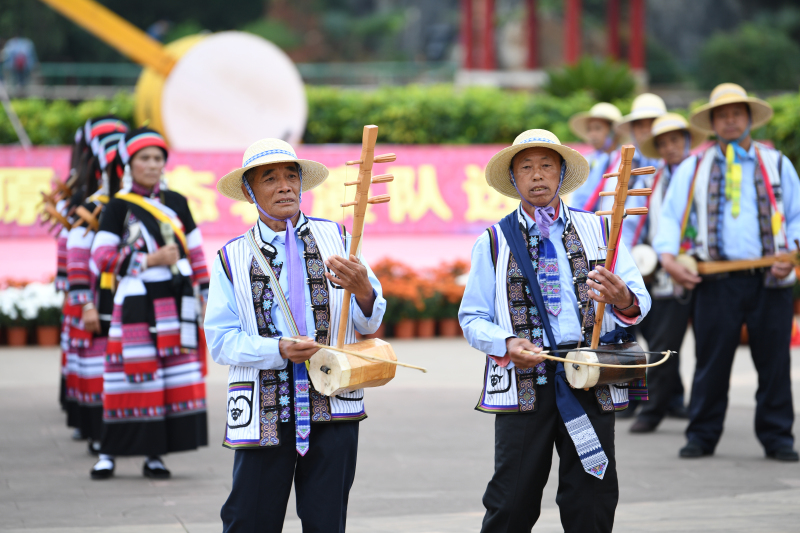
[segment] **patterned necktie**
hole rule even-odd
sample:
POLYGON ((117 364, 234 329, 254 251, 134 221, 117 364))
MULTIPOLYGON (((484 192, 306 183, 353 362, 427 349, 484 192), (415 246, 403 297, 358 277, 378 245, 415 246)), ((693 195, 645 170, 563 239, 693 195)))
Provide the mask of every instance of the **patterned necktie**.
POLYGON ((740 211, 742 172, 741 157, 746 156, 746 152, 739 145, 735 140, 727 144, 726 153, 725 195, 727 200, 731 202, 731 211, 734 218, 738 218, 740 211))
MULTIPOLYGON (((295 233, 291 219, 287 219, 285 245, 286 256, 285 265, 287 271, 289 290, 288 300, 299 335, 303 336, 307 334, 306 318, 303 268, 296 241, 295 233)), ((294 363, 295 403, 296 450, 303 457, 309 450, 310 424, 309 379, 305 363, 294 363)))
MULTIPOLYGON (((561 290, 557 256, 555 248, 550 238, 550 228, 554 221, 555 209, 551 207, 537 207, 534 211, 534 217, 542 237, 538 239, 539 261, 537 276, 547 312, 557 317, 561 310, 561 290)), ((531 236, 531 245, 535 245, 534 240, 535 236, 531 236)))

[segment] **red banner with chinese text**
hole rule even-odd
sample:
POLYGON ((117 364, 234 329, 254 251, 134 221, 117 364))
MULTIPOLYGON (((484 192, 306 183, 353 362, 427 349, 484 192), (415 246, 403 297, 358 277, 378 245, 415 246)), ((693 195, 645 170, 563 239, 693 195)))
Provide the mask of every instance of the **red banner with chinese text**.
MULTIPOLYGON (((398 156, 396 162, 374 165, 373 174, 391 173, 396 177, 392 183, 372 185, 371 195, 389 194, 392 202, 372 206, 368 209, 366 232, 377 235, 428 234, 477 234, 515 208, 518 201, 501 195, 487 186, 484 177, 484 168, 489 159, 503 147, 490 145, 456 146, 378 145, 376 155, 392 152, 398 156)), ((18 147, 0 147, 0 237, 45 237, 47 228, 39 223, 41 191, 50 191, 53 178, 65 179, 69 169, 69 147, 39 147, 26 151, 18 147)), ((195 219, 206 236, 236 236, 256 221, 256 209, 249 204, 238 203, 218 195, 215 186, 220 177, 241 164, 241 154, 225 152, 170 152, 165 174, 170 188, 184 194, 188 199, 195 219)), ((326 182, 303 195, 302 209, 307 215, 350 223, 353 208, 342 209, 339 204, 353 200, 354 188, 344 188, 343 182, 357 180, 358 166, 345 166, 345 161, 360 158, 360 145, 302 145, 297 148, 298 156, 324 163, 332 171, 326 182)))

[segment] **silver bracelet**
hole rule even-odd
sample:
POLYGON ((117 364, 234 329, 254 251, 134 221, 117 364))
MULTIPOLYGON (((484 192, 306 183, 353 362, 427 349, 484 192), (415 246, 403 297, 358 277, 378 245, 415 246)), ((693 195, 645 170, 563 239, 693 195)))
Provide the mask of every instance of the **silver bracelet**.
POLYGON ((629 309, 630 309, 636 305, 636 298, 635 296, 630 289, 631 288, 628 288, 630 295, 631 293, 632 299, 632 303, 628 306, 624 308, 620 308, 615 305, 614 307, 619 311, 625 311, 629 309))

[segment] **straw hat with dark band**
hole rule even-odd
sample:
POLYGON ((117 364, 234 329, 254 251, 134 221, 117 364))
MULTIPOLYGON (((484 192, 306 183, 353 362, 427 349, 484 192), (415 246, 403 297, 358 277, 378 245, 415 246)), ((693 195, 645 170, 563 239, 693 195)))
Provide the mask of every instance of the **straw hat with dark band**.
POLYGON ((588 132, 588 124, 591 119, 601 119, 609 122, 613 130, 622 119, 622 115, 619 109, 611 103, 604 102, 593 105, 589 112, 584 112, 578 113, 572 116, 569 121, 570 130, 578 137, 584 141, 589 143, 588 132))
POLYGON ((247 169, 274 163, 294 162, 300 165, 302 177, 302 191, 310 190, 323 183, 328 176, 329 172, 326 166, 314 161, 297 158, 294 149, 285 141, 278 139, 263 139, 251 145, 244 153, 242 167, 227 174, 220 179, 217 184, 218 191, 223 195, 234 200, 245 202, 247 201, 242 190, 242 177, 247 169))
POLYGON ((679 114, 673 113, 666 113, 655 120, 651 129, 651 134, 649 138, 643 142, 639 148, 642 154, 646 157, 654 159, 658 159, 661 157, 656 146, 655 141, 659 135, 673 131, 688 131, 690 135, 690 149, 696 148, 706 139, 707 135, 697 128, 691 126, 687 120, 679 114))
POLYGON ((746 103, 750 109, 752 120, 751 128, 755 129, 769 122, 773 114, 773 108, 766 101, 753 97, 749 97, 742 86, 732 83, 723 83, 714 88, 711 93, 709 103, 697 108, 691 115, 689 120, 692 125, 709 134, 715 133, 711 123, 711 113, 713 109, 726 105, 736 103, 746 103))
POLYGON ((631 112, 622 119, 616 129, 617 132, 622 135, 631 135, 631 125, 634 121, 648 119, 655 119, 667 113, 666 106, 662 98, 657 95, 650 93, 643 93, 635 98, 632 104, 631 112))
POLYGON ((541 147, 550 149, 559 153, 567 164, 559 195, 563 196, 579 188, 587 179, 589 172, 589 165, 587 161, 579 152, 561 144, 558 138, 552 133, 546 130, 534 129, 522 133, 516 138, 511 146, 500 151, 492 157, 486 167, 485 174, 487 183, 493 188, 505 196, 519 199, 520 197, 511 180, 510 166, 513 158, 516 154, 528 148, 541 147))

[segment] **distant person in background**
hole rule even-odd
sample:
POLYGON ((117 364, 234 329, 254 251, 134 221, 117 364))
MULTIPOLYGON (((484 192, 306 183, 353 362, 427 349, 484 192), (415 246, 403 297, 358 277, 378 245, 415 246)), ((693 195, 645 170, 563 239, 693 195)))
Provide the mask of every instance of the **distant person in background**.
MULTIPOLYGON (((640 147, 650 138, 652 126, 655 119, 667 113, 666 105, 661 97, 651 93, 645 93, 636 97, 633 102, 631 112, 623 118, 617 126, 616 131, 623 143, 632 142, 636 149, 632 162, 632 169, 650 166, 658 167, 660 163, 659 158, 648 157, 642 154, 640 147)), ((622 239, 628 248, 632 249, 635 244, 633 240, 633 235, 643 215, 632 215, 627 217, 622 228, 622 239)), ((646 202, 646 197, 632 197, 628 205, 632 207, 643 207, 646 202)), ((642 177, 632 177, 629 183, 629 188, 640 188, 639 180, 645 178, 650 179, 652 175, 642 177)), ((616 186, 616 179, 607 180, 606 191, 613 191, 616 186)), ((604 205, 604 209, 611 209, 611 204, 604 205)), ((634 409, 629 409, 628 416, 632 416, 634 409)))
POLYGON ((2 61, 4 77, 7 81, 9 79, 15 84, 21 88, 27 85, 32 71, 38 63, 34 45, 31 40, 24 37, 15 36, 8 40, 0 53, 0 61, 2 61))
POLYGON ((117 181, 110 181, 109 202, 103 211, 99 231, 92 244, 92 258, 98 270, 117 282, 106 350, 103 395, 103 430, 99 460, 91 471, 91 479, 105 479, 113 476, 116 456, 144 455, 143 476, 154 479, 168 479, 171 474, 160 458, 165 454, 196 449, 207 444, 206 398, 200 358, 198 322, 208 293, 209 277, 202 248, 202 236, 194 221, 186 197, 166 189, 163 171, 168 155, 166 143, 160 134, 148 127, 127 132, 118 145, 116 156, 108 172, 121 178, 120 191, 116 192, 117 181))
MULTIPOLYGON (((632 142, 636 149, 632 162, 632 169, 650 166, 658 166, 660 160, 646 157, 641 153, 640 146, 651 136, 651 130, 654 120, 667 112, 665 103, 661 97, 651 93, 643 93, 634 99, 630 113, 624 117, 616 127, 616 131, 624 144, 632 142)), ((622 227, 621 239, 631 251, 634 245, 633 238, 635 230, 643 215, 628 215, 622 227)), ((638 400, 632 400, 627 410, 618 413, 619 418, 630 418, 634 416, 640 403, 638 400)), ((632 208, 645 206, 646 197, 631 197, 627 205, 632 208)), ((605 191, 613 191, 618 183, 616 179, 605 180, 605 191)), ((604 210, 612 209, 613 197, 606 197, 601 207, 604 210)), ((629 188, 640 188, 638 177, 633 176, 629 183, 629 188)), ((618 164, 611 171, 616 172, 618 164)), ((633 328, 634 333, 639 328, 633 328)))
POLYGON ((710 102, 692 112, 689 123, 705 132, 717 134, 717 142, 698 157, 685 160, 675 172, 665 197, 654 247, 664 267, 676 282, 694 291, 693 322, 696 342, 695 353, 697 359, 689 409, 690 421, 686 431, 687 443, 679 452, 681 458, 695 458, 712 455, 721 437, 728 403, 730 378, 734 356, 740 341, 742 326, 747 325, 752 359, 758 374, 758 388, 756 393, 755 432, 768 458, 795 462, 800 459, 794 448, 790 342, 793 318, 792 289, 796 278, 792 262, 780 261, 769 266, 700 276, 676 256, 684 253, 700 261, 721 262, 762 258, 794 250, 796 239, 800 239, 800 184, 797 173, 790 160, 780 152, 752 140, 750 131, 768 123, 774 111, 766 101, 749 96, 741 86, 725 82, 711 92, 710 102))
POLYGON ((691 314, 691 293, 679 285, 675 285, 667 272, 657 266, 657 256, 651 245, 658 231, 658 223, 664 198, 674 172, 680 163, 690 156, 690 150, 700 145, 707 136, 701 131, 690 126, 686 119, 676 113, 668 113, 654 120, 650 137, 640 144, 641 155, 654 161, 660 156, 663 160, 654 175, 642 176, 637 188, 651 188, 653 192, 646 202, 649 211, 647 215, 638 217, 634 230, 632 254, 643 272, 647 289, 653 299, 651 311, 638 328, 647 342, 651 351, 658 352, 669 350, 678 352, 661 366, 649 368, 647 375, 649 401, 644 402, 636 421, 629 429, 634 433, 653 433, 667 414, 680 418, 688 418, 688 413, 684 405, 684 388, 681 380, 679 353, 688 325, 691 314), (652 274, 640 265, 649 261, 656 265, 652 274))
POLYGON ((172 25, 169 21, 165 20, 159 20, 151 25, 147 30, 146 33, 151 37, 157 41, 163 42, 166 35, 170 30, 172 25))
POLYGON ((592 146, 594 151, 586 156, 590 166, 590 171, 587 181, 571 195, 570 205, 574 208, 590 211, 597 210, 599 203, 599 194, 603 189, 603 182, 602 175, 619 165, 619 142, 614 128, 622 119, 622 115, 619 109, 612 104, 603 102, 595 105, 587 112, 582 112, 572 116, 569 122, 570 130, 578 137, 592 146))

